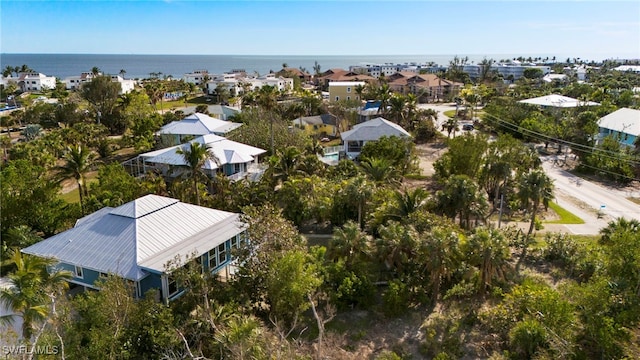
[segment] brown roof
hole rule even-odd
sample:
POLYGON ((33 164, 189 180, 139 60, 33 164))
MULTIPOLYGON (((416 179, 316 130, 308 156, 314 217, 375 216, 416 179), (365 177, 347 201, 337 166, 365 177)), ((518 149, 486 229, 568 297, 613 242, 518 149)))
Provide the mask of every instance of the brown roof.
POLYGON ((287 72, 300 77, 307 77, 311 75, 297 68, 292 68, 288 67, 279 71, 278 73, 283 73, 287 72))

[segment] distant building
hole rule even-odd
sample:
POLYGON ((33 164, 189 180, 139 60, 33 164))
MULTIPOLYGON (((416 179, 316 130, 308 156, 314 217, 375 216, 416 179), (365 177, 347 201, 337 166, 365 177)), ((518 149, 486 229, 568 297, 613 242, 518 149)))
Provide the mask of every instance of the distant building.
POLYGON ((418 74, 411 72, 398 72, 388 77, 388 83, 390 88, 395 92, 402 94, 413 94, 417 96, 419 101, 437 101, 449 98, 457 94, 464 84, 440 78, 434 74, 418 74))
POLYGON ((360 95, 356 92, 356 88, 359 86, 363 87, 367 84, 363 81, 335 81, 329 83, 329 100, 333 102, 334 101, 349 100, 360 100, 360 95))
POLYGON ((210 77, 207 70, 196 70, 191 73, 184 74, 182 78, 185 82, 193 84, 198 86, 206 82, 210 77))
POLYGON ((376 78, 367 74, 363 74, 351 71, 336 68, 328 70, 321 74, 317 79, 318 83, 327 89, 330 83, 335 82, 350 82, 357 81, 370 82, 376 80, 376 78))
MULTIPOLYGON (((494 72, 502 76, 503 79, 508 80, 518 80, 524 76, 524 71, 529 68, 536 68, 542 71, 543 76, 549 74, 551 71, 551 67, 543 65, 523 65, 519 63, 493 63, 491 66, 489 71, 494 72)), ((472 80, 477 80, 482 75, 482 65, 478 64, 464 64, 462 70, 462 71, 469 75, 472 80)))
POLYGON ((597 102, 585 101, 568 97, 556 94, 552 94, 550 95, 527 99, 519 101, 521 103, 525 103, 539 106, 545 108, 569 108, 585 106, 596 106, 601 105, 597 102))
MULTIPOLYGON (((84 72, 77 76, 72 76, 65 78, 62 82, 64 83, 67 90, 79 90, 84 83, 90 82, 97 76, 103 76, 102 73, 95 74, 91 72, 84 72)), ((125 79, 119 75, 108 75, 112 82, 117 82, 120 86, 119 94, 126 94, 134 90, 135 86, 138 83, 132 79, 125 79)))
POLYGON ((640 73, 640 65, 621 65, 617 67, 612 70, 624 72, 629 72, 640 73))
POLYGON ((328 135, 335 136, 336 132, 337 118, 330 114, 324 114, 320 115, 301 117, 296 119, 292 121, 293 126, 300 129, 304 131, 310 135, 328 135))
POLYGON ((238 74, 225 74, 221 75, 215 75, 212 80, 208 81, 206 87, 207 93, 211 95, 216 93, 218 87, 224 87, 229 91, 231 96, 236 96, 243 93, 245 91, 254 91, 258 90, 264 86, 269 86, 274 87, 277 91, 287 93, 292 91, 294 86, 293 78, 287 78, 279 76, 275 74, 268 74, 264 76, 256 77, 247 77, 246 75, 238 74))
POLYGON ((30 91, 39 91, 55 89, 56 85, 56 78, 52 76, 47 76, 41 73, 35 72, 23 72, 18 74, 18 78, 15 80, 16 84, 23 92, 30 91))

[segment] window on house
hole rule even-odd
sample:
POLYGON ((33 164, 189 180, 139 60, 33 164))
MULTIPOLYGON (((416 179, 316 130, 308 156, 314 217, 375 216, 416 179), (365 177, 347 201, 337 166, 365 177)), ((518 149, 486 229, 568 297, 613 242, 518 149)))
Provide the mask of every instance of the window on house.
POLYGON ((209 267, 210 270, 214 269, 218 266, 217 259, 216 248, 212 249, 208 252, 209 264, 208 263, 209 267))
POLYGON ((348 147, 347 151, 350 152, 360 152, 362 148, 363 144, 363 141, 349 141, 348 143, 348 147))
POLYGON ((178 291, 179 290, 178 286, 177 281, 174 276, 170 275, 169 274, 168 281, 168 290, 169 296, 175 295, 178 291))
POLYGON ((347 93, 351 93, 351 87, 347 87, 347 93))
POLYGON ((336 96, 335 99, 337 101, 339 101, 340 97, 339 99, 339 96, 336 96))
POLYGON ((75 267, 74 272, 74 276, 77 278, 83 278, 83 271, 82 267, 76 266, 75 267))
POLYGON ((347 100, 350 100, 352 98, 349 96, 347 96, 347 100))
POLYGON ((217 249, 218 251, 218 264, 222 264, 227 261, 227 255, 226 246, 226 242, 224 243, 219 245, 217 249))

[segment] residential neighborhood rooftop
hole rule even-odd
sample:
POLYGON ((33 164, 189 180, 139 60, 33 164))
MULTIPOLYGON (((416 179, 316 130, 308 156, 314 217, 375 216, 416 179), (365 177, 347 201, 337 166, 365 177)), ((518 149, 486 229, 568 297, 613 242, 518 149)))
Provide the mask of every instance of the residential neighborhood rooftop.
POLYGON ((147 275, 148 271, 164 273, 167 262, 180 255, 184 259, 194 253, 200 254, 214 247, 216 242, 221 243, 242 230, 244 226, 239 220, 239 214, 183 203, 175 199, 154 195, 147 195, 115 208, 107 207, 79 220, 73 228, 46 239, 22 250, 23 253, 54 259, 104 273, 112 273, 134 281, 140 280, 147 275))

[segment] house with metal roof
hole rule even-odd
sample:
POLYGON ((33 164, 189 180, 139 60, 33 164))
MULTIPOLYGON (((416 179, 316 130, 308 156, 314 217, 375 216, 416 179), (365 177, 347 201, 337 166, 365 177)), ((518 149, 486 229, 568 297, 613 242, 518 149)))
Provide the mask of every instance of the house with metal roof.
POLYGON ((384 136, 391 137, 391 136, 406 137, 412 137, 405 129, 398 125, 381 117, 373 119, 356 125, 351 129, 340 134, 343 141, 344 151, 348 157, 353 158, 357 157, 366 143, 370 141, 375 141, 384 136))
POLYGON ((210 177, 215 177, 217 173, 221 173, 233 181, 248 177, 252 179, 261 175, 264 170, 259 163, 259 156, 265 154, 266 150, 230 140, 220 136, 210 134, 198 137, 187 143, 145 153, 122 165, 130 168, 135 176, 141 175, 153 170, 167 177, 173 178, 181 175, 187 168, 187 164, 182 154, 178 153, 178 150, 189 150, 192 143, 199 143, 207 148, 211 157, 204 162, 203 169, 210 177))
POLYGON ((154 195, 147 195, 115 208, 106 207, 78 220, 73 228, 55 235, 22 250, 26 254, 58 260, 56 268, 70 271, 73 276, 69 281, 85 288, 99 289, 99 280, 108 275, 114 275, 130 281, 134 284, 137 297, 141 297, 150 289, 158 289, 160 297, 164 302, 177 298, 182 291, 172 276, 175 266, 184 266, 189 261, 199 262, 204 270, 229 277, 233 272, 231 249, 241 246, 246 237, 246 224, 240 221, 239 214, 183 203, 175 199, 154 195), (170 261, 174 263, 172 267, 167 266, 170 261))
POLYGON ((555 94, 544 96, 518 101, 521 103, 525 103, 535 105, 542 107, 551 108, 571 108, 585 106, 599 106, 600 104, 596 102, 589 101, 585 101, 561 95, 555 94))
POLYGON ((180 144, 194 137, 211 134, 222 136, 231 131, 241 126, 243 124, 217 119, 205 114, 199 113, 194 113, 179 121, 175 121, 163 126, 156 134, 161 137, 161 143, 169 145, 175 145, 180 144))
POLYGON ((598 120, 599 133, 597 142, 600 143, 606 136, 614 136, 621 144, 632 148, 640 135, 640 110, 626 108, 622 108, 603 117, 598 120))

